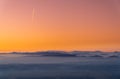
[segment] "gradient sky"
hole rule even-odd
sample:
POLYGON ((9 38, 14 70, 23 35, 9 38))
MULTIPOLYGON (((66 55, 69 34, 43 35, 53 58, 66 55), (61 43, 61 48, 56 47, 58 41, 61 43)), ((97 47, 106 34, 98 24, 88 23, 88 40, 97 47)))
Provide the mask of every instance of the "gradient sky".
POLYGON ((120 0, 0 0, 0 51, 28 51, 49 50, 95 50, 112 51, 116 51, 114 50, 120 51, 120 0))

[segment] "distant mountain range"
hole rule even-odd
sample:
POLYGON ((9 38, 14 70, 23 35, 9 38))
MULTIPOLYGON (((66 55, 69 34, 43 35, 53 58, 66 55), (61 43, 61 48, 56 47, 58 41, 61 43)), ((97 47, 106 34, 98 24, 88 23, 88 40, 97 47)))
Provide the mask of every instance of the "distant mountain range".
POLYGON ((52 56, 57 57, 100 57, 98 58, 103 57, 108 57, 113 58, 120 57, 120 52, 117 51, 113 52, 109 52, 95 51, 72 51, 68 52, 64 51, 40 51, 36 52, 12 52, 8 54, 17 54, 31 56, 50 56, 54 57, 52 56))

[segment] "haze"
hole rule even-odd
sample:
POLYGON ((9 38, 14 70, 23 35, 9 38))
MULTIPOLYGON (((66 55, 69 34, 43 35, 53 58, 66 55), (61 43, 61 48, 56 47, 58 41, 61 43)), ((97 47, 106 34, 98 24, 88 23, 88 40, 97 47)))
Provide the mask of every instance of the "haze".
POLYGON ((120 50, 120 20, 120 1, 118 0, 0 0, 0 51, 28 51, 49 50, 96 50, 111 51, 120 50))

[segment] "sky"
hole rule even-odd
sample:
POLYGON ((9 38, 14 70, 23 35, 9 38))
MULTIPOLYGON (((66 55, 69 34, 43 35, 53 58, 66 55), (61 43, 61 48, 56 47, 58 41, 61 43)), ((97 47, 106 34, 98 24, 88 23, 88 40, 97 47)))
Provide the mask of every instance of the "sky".
POLYGON ((51 50, 65 50, 69 51, 74 50, 92 50, 113 51, 120 51, 120 4, 120 0, 0 0, 0 51, 5 51, 3 52, 10 51, 30 51, 51 50))

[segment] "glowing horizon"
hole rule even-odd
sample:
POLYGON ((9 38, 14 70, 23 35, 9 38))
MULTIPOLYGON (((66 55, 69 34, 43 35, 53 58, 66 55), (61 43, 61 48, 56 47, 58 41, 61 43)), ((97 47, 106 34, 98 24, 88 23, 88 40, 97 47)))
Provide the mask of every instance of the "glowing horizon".
POLYGON ((50 50, 68 50, 66 51, 73 50, 92 50, 113 51, 120 51, 120 22, 120 1, 118 0, 66 0, 1 0, 0 3, 0 51, 6 51, 4 52, 11 51, 29 51, 50 50))

